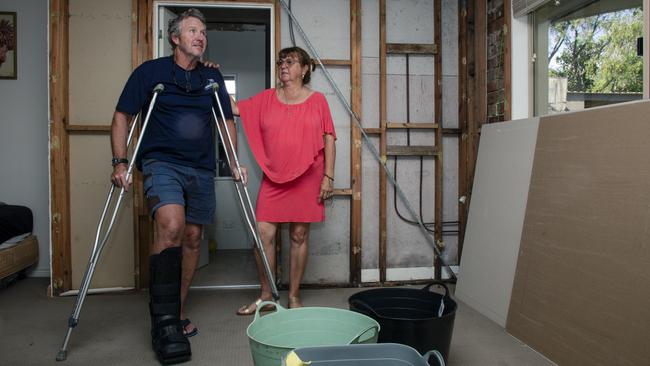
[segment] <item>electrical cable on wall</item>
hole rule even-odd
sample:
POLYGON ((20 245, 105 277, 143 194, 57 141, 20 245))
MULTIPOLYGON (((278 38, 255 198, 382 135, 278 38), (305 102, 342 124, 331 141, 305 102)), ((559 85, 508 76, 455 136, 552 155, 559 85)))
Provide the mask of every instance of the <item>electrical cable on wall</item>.
MULTIPOLYGON (((420 170, 419 193, 419 209, 420 217, 423 217, 423 157, 420 157, 420 170)), ((403 221, 409 224, 414 225, 418 225, 417 221, 410 220, 403 215, 399 210, 397 203, 397 192, 393 189, 393 197, 394 209, 398 217, 403 221)), ((441 234, 447 236, 458 235, 460 230, 456 229, 457 230, 443 230, 441 234)), ((435 226, 435 221, 430 222, 423 222, 426 229, 429 233, 435 233, 435 229, 430 229, 430 226, 435 226)), ((459 221, 443 221, 441 226, 457 226, 459 223, 459 221)), ((397 180, 397 160, 395 157, 394 162, 394 169, 393 173, 397 180)))
MULTIPOLYGON (((410 113, 410 60, 409 55, 407 52, 405 63, 406 68, 405 77, 406 83, 405 87, 406 93, 406 123, 411 124, 410 113)), ((420 168, 419 173, 420 177, 419 186, 419 214, 423 221, 423 164, 424 157, 420 155, 420 168)), ((417 221, 410 220, 403 215, 399 210, 397 203, 397 194, 396 190, 393 190, 393 197, 394 209, 398 217, 405 222, 412 225, 418 225, 417 221)), ((423 223, 427 232, 434 234, 436 229, 431 229, 430 226, 435 226, 435 221, 431 222, 423 222, 423 223)), ((456 230, 444 230, 440 233, 444 236, 458 235, 459 231, 458 229, 456 230)), ((398 156, 393 157, 394 166, 393 173, 397 181, 397 168, 398 156)), ((410 129, 406 128, 407 146, 411 146, 411 138, 410 129)), ((459 221, 452 221, 446 222, 442 221, 442 226, 458 225, 459 221)))

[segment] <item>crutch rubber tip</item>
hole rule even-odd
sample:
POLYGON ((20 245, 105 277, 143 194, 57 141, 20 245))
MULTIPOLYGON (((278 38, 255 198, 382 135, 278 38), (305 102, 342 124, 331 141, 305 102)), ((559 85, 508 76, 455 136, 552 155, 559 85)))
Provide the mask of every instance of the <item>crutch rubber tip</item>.
POLYGON ((57 361, 65 361, 67 358, 67 351, 63 350, 61 350, 57 353, 56 360, 57 361))

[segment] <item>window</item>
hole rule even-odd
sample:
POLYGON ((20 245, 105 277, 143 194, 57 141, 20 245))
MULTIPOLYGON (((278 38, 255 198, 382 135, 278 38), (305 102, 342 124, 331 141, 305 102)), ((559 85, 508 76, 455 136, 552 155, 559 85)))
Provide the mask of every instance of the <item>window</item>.
POLYGON ((642 0, 567 0, 551 2, 533 13, 535 36, 534 40, 535 82, 535 115, 542 115, 567 111, 575 111, 597 106, 641 99, 643 94, 643 59, 638 48, 643 32, 642 0))
MULTIPOLYGON (((223 145, 220 138, 218 138, 217 145, 217 177, 231 177, 231 172, 223 145)), ((236 77, 235 75, 225 75, 223 76, 226 88, 230 96, 235 100, 237 100, 236 95, 237 88, 236 77)), ((219 112, 217 109, 217 113, 219 112)))
POLYGON ((236 80, 235 76, 233 76, 227 75, 229 76, 224 76, 224 81, 227 89, 230 96, 236 99, 236 90, 237 92, 236 84, 236 80))

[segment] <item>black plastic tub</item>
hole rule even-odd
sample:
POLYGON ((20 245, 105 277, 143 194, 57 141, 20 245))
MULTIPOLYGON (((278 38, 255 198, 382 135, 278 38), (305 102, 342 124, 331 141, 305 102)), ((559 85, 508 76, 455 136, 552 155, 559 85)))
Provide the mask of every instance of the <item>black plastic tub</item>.
POLYGON ((421 355, 431 350, 436 350, 441 353, 445 361, 447 361, 451 342, 457 304, 449 295, 448 287, 444 283, 436 281, 420 289, 391 288, 371 289, 354 294, 348 300, 350 310, 364 314, 373 318, 380 324, 379 343, 396 343, 405 344, 417 350, 421 355), (429 290, 434 285, 444 288, 445 294, 440 294, 429 290))

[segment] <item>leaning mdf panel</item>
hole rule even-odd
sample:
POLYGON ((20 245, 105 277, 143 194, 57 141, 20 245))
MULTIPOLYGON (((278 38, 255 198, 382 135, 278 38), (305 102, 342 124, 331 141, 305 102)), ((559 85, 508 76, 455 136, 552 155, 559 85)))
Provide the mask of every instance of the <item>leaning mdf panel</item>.
POLYGON ((538 117, 520 120, 483 125, 482 129, 476 168, 460 267, 455 296, 466 304, 500 325, 505 327, 522 230, 539 121, 538 117))
POLYGON ((541 118, 522 237, 507 324, 507 331, 560 365, 650 365, 650 229, 650 102, 642 101, 541 118))

